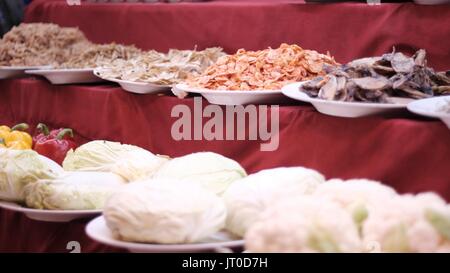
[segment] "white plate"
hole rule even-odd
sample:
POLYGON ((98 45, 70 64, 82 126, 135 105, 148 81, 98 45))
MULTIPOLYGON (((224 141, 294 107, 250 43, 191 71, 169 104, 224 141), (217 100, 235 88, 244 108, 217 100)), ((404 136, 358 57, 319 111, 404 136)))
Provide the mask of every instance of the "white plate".
POLYGON ((299 90, 300 86, 305 82, 298 82, 282 87, 282 93, 290 98, 305 102, 309 102, 321 113, 333 116, 344 117, 359 117, 389 112, 397 110, 405 109, 407 104, 414 100, 406 98, 396 98, 392 99, 397 103, 373 103, 353 102, 333 101, 314 98, 309 97, 307 94, 299 90))
POLYGON ((280 103, 286 101, 286 99, 283 95, 280 90, 264 90, 242 91, 220 90, 201 89, 189 87, 188 85, 184 84, 178 84, 171 90, 174 94, 180 97, 183 97, 184 93, 192 93, 201 94, 206 100, 212 104, 225 105, 235 105, 258 104, 275 104, 280 103))
POLYGON ((450 3, 450 0, 415 0, 413 1, 417 4, 426 5, 430 5, 443 4, 450 3))
POLYGON ((442 96, 424 99, 422 99, 412 102, 407 105, 408 110, 414 113, 425 116, 429 117, 438 118, 442 120, 447 126, 450 130, 450 113, 446 113, 441 110, 445 105, 450 103, 450 95, 448 96, 442 96))
POLYGON ((50 66, 0 66, 0 79, 5 79, 9 78, 25 76, 25 71, 28 70, 50 69, 52 67, 50 66))
POLYGON ((222 251, 228 248, 239 247, 243 247, 245 241, 241 240, 238 240, 225 232, 220 232, 201 243, 189 244, 152 244, 140 243, 121 241, 113 237, 112 233, 107 226, 104 217, 100 216, 90 221, 86 227, 86 232, 88 236, 94 240, 109 246, 127 249, 132 252, 140 253, 177 252, 200 252, 215 251, 217 252, 222 251))
POLYGON ((94 217, 102 213, 102 210, 44 210, 28 208, 22 206, 18 204, 12 202, 0 201, 0 208, 13 211, 18 212, 24 213, 28 218, 39 221, 50 222, 68 222, 77 219, 87 218, 94 217))
POLYGON ((100 82, 105 81, 93 74, 94 69, 88 68, 83 69, 53 69, 31 70, 24 71, 29 74, 42 76, 49 80, 53 84, 66 84, 85 83, 89 83, 100 82))
POLYGON ((169 85, 161 85, 149 83, 141 82, 136 82, 116 79, 110 78, 105 78, 101 76, 100 77, 99 69, 94 69, 94 73, 96 76, 105 80, 118 83, 124 90, 134 93, 141 94, 145 94, 158 93, 170 90, 171 86, 169 85))

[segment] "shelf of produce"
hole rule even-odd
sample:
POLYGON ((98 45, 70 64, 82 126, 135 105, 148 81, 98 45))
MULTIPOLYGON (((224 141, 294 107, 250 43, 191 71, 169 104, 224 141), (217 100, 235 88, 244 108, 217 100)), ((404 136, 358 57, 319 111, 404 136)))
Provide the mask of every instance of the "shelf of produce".
MULTIPOLYGON (((78 133, 78 142, 99 139, 119 141, 140 146, 153 152, 174 157, 198 151, 213 151, 239 161, 249 173, 277 166, 304 166, 318 170, 329 178, 357 178, 362 177, 381 181, 392 186, 400 192, 436 191, 450 201, 449 167, 450 163, 450 132, 441 121, 421 118, 405 112, 399 116, 390 117, 339 118, 320 114, 308 105, 291 105, 279 106, 279 148, 271 152, 261 151, 261 141, 209 141, 205 140, 189 141, 175 141, 171 135, 171 128, 177 118, 171 116, 172 108, 178 105, 187 105, 193 114, 194 98, 179 99, 173 96, 143 95, 131 94, 114 85, 78 85, 56 86, 35 77, 0 81, 0 124, 11 125, 18 122, 28 122, 32 128, 40 121, 56 128, 69 126, 78 133)), ((1 223, 0 240, 1 250, 56 251, 67 251, 64 241, 83 240, 86 251, 104 249, 84 236, 84 224, 78 222, 67 224, 49 224, 28 220, 25 216, 0 210, 1 223), (22 239, 14 241, 9 234, 17 234, 13 237, 22 239)), ((203 99, 203 108, 209 104, 203 99)))
MULTIPOLYGON (((77 142, 81 143, 96 139, 104 139, 138 145, 153 152, 174 157, 200 151, 213 151, 236 160, 250 173, 266 168, 281 166, 303 166, 318 170, 328 178, 365 178, 377 180, 392 186, 401 193, 412 192, 435 191, 450 202, 450 132, 441 121, 423 118, 405 112, 391 116, 375 116, 351 119, 328 116, 318 113, 312 106, 292 101, 279 107, 279 146, 273 151, 261 151, 262 142, 257 140, 209 141, 204 139, 176 141, 170 132, 177 118, 170 115, 175 106, 184 105, 192 112, 204 110, 208 103, 203 99, 201 109, 194 109, 194 98, 179 99, 171 95, 142 95, 127 93, 114 84, 53 85, 43 80, 32 77, 0 81, 0 124, 10 125, 25 121, 33 128, 41 121, 53 127, 72 127, 77 133, 77 142)), ((295 4, 287 2, 252 1, 242 2, 214 1, 205 3, 157 4, 97 4, 82 2, 83 7, 67 5, 66 1, 35 0, 28 8, 25 21, 30 22, 53 22, 65 26, 79 26, 92 41, 100 43, 116 42, 135 45, 141 48, 166 51, 170 48, 188 49, 221 46, 230 54, 239 48, 260 49, 268 46, 277 47, 283 42, 294 43, 323 52, 330 51, 341 64, 359 57, 379 55, 390 51, 393 46, 404 53, 413 53, 419 48, 427 49, 430 66, 439 70, 448 69, 450 40, 443 39, 450 31, 450 6, 418 6, 410 3, 373 6, 362 4, 295 4), (441 31, 429 31, 436 28, 441 31)), ((95 243, 87 237, 84 231, 86 221, 75 221, 68 223, 48 223, 31 220, 20 214, 0 209, 0 251, 69 252, 71 240, 80 243, 82 252, 122 251, 95 243)), ((258 115, 268 114, 266 110, 258 109, 258 115)), ((208 118, 204 118, 198 123, 204 125, 208 118)))

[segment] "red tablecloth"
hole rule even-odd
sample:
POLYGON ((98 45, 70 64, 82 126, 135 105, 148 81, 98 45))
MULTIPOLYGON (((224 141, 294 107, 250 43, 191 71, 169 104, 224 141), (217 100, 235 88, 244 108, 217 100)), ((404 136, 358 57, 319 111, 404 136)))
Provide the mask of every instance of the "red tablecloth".
MULTIPOLYGON (((12 124, 24 121, 34 125, 38 122, 45 122, 52 126, 70 126, 80 134, 79 140, 102 139, 116 140, 138 145, 157 153, 177 156, 197 151, 214 151, 238 160, 250 173, 264 168, 300 165, 317 169, 327 176, 344 178, 365 177, 383 181, 401 192, 437 191, 450 201, 450 131, 439 121, 420 118, 406 113, 393 117, 372 117, 353 119, 337 118, 319 114, 311 106, 294 104, 280 107, 280 148, 273 152, 260 152, 260 141, 176 141, 172 139, 170 131, 175 118, 170 117, 171 109, 178 104, 187 104, 192 110, 193 98, 180 100, 171 96, 133 95, 111 85, 88 85, 54 86, 42 80, 28 79, 0 81, 0 123, 12 124)), ((79 26, 95 42, 115 42, 133 43, 140 47, 157 49, 205 47, 220 45, 230 52, 242 47, 256 49, 268 46, 277 46, 282 42, 293 42, 322 51, 330 50, 341 63, 360 56, 383 53, 393 46, 409 51, 422 47, 427 49, 430 55, 430 63, 439 69, 447 69, 450 59, 448 52, 450 41, 449 6, 384 5, 373 7, 361 4, 319 5, 250 2, 244 3, 226 3, 222 1, 192 4, 84 4, 80 6, 67 6, 64 1, 49 1, 35 0, 28 10, 25 20, 54 22, 67 26, 79 26)), ((66 251, 68 241, 80 241, 83 251, 115 251, 94 243, 84 236, 84 222, 74 222, 69 224, 45 223, 29 220, 22 215, 0 210, 0 251, 66 251)))

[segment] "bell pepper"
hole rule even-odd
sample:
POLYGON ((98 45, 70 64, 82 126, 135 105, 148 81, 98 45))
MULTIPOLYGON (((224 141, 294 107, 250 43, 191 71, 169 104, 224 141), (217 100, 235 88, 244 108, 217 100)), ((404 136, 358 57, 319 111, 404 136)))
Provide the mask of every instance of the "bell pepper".
POLYGON ((72 129, 66 128, 60 130, 56 135, 49 134, 45 136, 45 132, 42 133, 42 136, 38 135, 35 138, 34 150, 38 153, 51 159, 61 165, 64 160, 66 155, 68 151, 77 147, 76 143, 73 140, 73 133, 72 129))
POLYGON ((23 131, 28 130, 29 126, 25 123, 21 123, 14 126, 14 127, 10 128, 7 126, 0 126, 0 139, 2 139, 3 146, 7 148, 18 149, 31 149, 32 145, 32 137, 28 133, 23 131))
MULTIPOLYGON (((50 131, 48 127, 48 126, 43 123, 39 123, 36 128, 39 133, 38 135, 33 136, 33 149, 35 144, 38 140, 44 140, 53 139, 57 137, 57 135, 65 128, 55 129, 50 131)), ((69 141, 72 137, 71 138, 70 134, 66 134, 63 139, 69 139, 69 141)))

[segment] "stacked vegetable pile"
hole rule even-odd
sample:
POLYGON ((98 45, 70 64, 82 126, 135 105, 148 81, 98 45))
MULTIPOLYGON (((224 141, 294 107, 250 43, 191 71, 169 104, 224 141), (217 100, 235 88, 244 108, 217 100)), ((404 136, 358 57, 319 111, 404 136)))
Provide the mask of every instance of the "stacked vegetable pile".
MULTIPOLYGON (((207 152, 194 153, 172 159, 154 154, 137 146, 97 140, 69 150, 62 161, 62 166, 30 149, 22 150, 0 147, 0 199, 22 203, 31 208, 55 210, 87 210, 102 209, 106 223, 114 236, 120 240, 144 243, 177 244, 201 242, 223 230, 245 239, 246 250, 253 252, 450 252, 450 206, 436 194, 428 193, 399 195, 394 189, 375 181, 360 179, 345 181, 334 179, 326 181, 325 177, 317 171, 301 167, 277 168, 264 170, 250 175, 235 161, 218 154, 207 152)), ((69 139, 65 139, 68 129, 49 131, 40 125, 42 133, 36 136, 34 146, 43 153, 60 142, 65 142, 65 147, 72 147, 69 139)))

